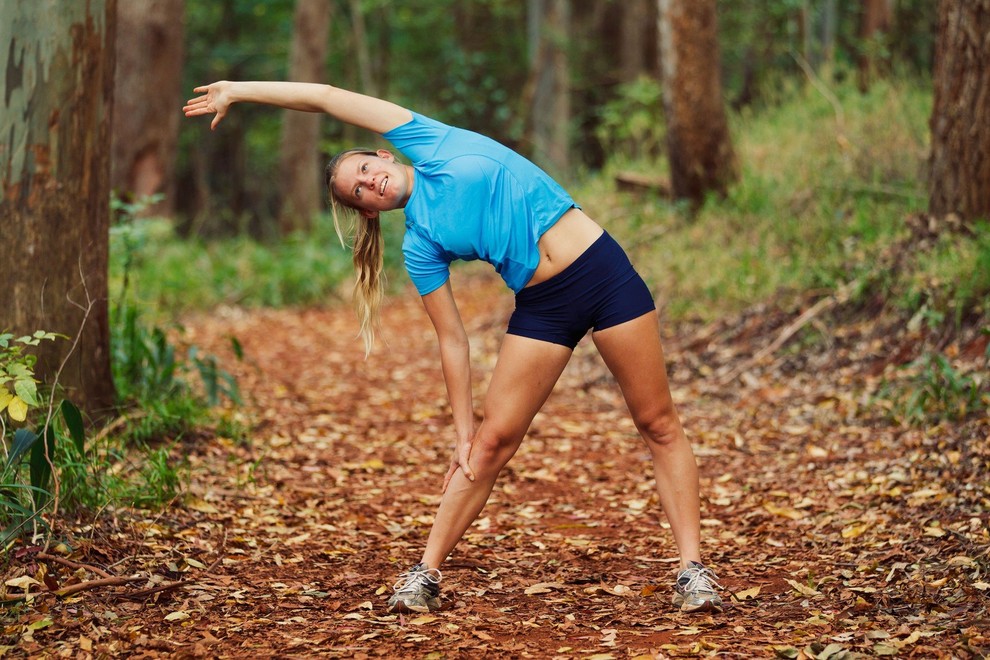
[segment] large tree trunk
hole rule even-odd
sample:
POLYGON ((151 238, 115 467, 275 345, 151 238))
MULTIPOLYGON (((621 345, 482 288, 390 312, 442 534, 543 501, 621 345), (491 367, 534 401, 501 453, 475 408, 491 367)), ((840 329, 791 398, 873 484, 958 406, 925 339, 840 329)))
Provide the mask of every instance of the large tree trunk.
POLYGON ((728 186, 736 177, 735 159, 728 128, 721 87, 715 0, 658 0, 658 24, 665 117, 667 122, 668 148, 673 192, 676 197, 688 199, 698 205, 708 191, 724 194, 728 186))
POLYGON ((931 119, 932 147, 930 161, 930 213, 939 216, 954 212, 967 221, 990 217, 990 91, 990 0, 969 0, 965 2, 941 0, 938 9, 938 28, 935 58, 934 84, 935 88, 933 113, 931 119))
POLYGON ((864 0, 860 20, 859 39, 861 51, 858 60, 858 83, 861 90, 865 92, 878 73, 879 64, 881 60, 878 56, 883 37, 889 32, 893 22, 893 0, 864 0))
MULTIPOLYGON (((0 226, 3 232, 0 255, 0 328, 25 335, 39 329, 63 333, 79 341, 60 379, 68 397, 96 419, 110 412, 115 396, 110 367, 107 299, 110 169, 110 133, 113 87, 116 0, 90 0, 84 3, 53 0, 6 0, 0 28, 0 71, 6 72, 3 82, 3 111, 0 115, 0 226)), ((38 377, 49 383, 70 349, 70 340, 39 347, 38 377)))
POLYGON ((137 199, 156 194, 163 194, 165 198, 151 209, 155 213, 171 215, 174 208, 175 185, 174 174, 180 114, 174 109, 181 106, 184 51, 184 0, 128 0, 119 5, 116 53, 115 95, 116 99, 112 135, 112 156, 111 185, 116 192, 124 197, 137 199))
MULTIPOLYGON (((280 232, 285 235, 295 231, 304 231, 310 228, 314 217, 319 212, 323 198, 319 140, 321 114, 286 111, 284 115, 280 151, 280 177, 281 207, 279 217, 280 232)), ((331 8, 329 0, 297 0, 290 54, 289 76, 292 81, 326 83, 326 60, 331 8)))
POLYGON ((555 174, 565 174, 569 166, 570 136, 569 131, 571 114, 570 101, 570 81, 567 52, 565 47, 570 26, 570 0, 530 0, 528 12, 530 52, 530 75, 525 95, 529 108, 528 141, 532 146, 532 155, 535 162, 555 174))

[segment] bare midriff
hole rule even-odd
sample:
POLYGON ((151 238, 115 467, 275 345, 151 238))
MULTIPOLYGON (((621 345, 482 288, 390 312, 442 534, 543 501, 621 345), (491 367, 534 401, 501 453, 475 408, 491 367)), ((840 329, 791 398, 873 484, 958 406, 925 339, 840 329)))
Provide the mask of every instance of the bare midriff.
POLYGON ((602 235, 603 230, 598 224, 579 209, 572 208, 561 216, 542 236, 538 243, 540 262, 534 274, 526 286, 531 286, 547 280, 563 271, 591 246, 602 235))

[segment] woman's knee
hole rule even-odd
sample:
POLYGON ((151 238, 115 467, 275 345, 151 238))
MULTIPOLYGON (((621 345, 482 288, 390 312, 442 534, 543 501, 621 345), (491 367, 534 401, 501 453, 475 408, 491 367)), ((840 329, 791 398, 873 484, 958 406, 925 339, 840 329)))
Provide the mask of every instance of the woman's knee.
POLYGON ((483 423, 479 429, 472 444, 472 467, 480 471, 500 471, 516 451, 521 443, 522 438, 520 434, 498 428, 493 425, 483 423))
POLYGON ((652 411, 648 414, 635 416, 634 421, 638 430, 648 446, 660 448, 668 447, 684 439, 683 430, 675 410, 671 409, 652 411))

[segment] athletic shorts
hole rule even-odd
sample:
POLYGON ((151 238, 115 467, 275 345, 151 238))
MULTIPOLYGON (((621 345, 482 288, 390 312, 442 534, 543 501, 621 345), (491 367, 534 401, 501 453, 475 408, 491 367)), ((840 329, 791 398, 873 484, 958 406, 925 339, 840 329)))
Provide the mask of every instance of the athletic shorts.
POLYGON ((645 283, 633 267, 622 248, 606 231, 588 249, 563 271, 547 280, 523 289, 515 297, 516 307, 509 321, 507 333, 563 345, 573 349, 589 329, 603 330, 637 318, 656 309, 651 293, 645 283))

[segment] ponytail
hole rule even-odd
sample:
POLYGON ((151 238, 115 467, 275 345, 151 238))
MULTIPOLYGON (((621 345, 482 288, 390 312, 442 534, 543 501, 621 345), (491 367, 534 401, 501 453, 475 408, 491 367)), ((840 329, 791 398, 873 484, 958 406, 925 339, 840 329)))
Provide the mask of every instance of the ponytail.
POLYGON ((335 229, 342 246, 346 247, 340 216, 343 209, 348 209, 355 218, 353 252, 353 261, 356 278, 353 289, 354 304, 360 323, 360 334, 364 342, 366 357, 370 354, 374 341, 375 331, 380 328, 380 309, 384 296, 384 242, 379 215, 369 219, 359 212, 347 201, 338 196, 334 188, 334 182, 339 164, 344 157, 353 154, 376 155, 376 152, 363 149, 352 149, 338 153, 332 158, 325 171, 325 181, 329 193, 331 212, 335 229))

